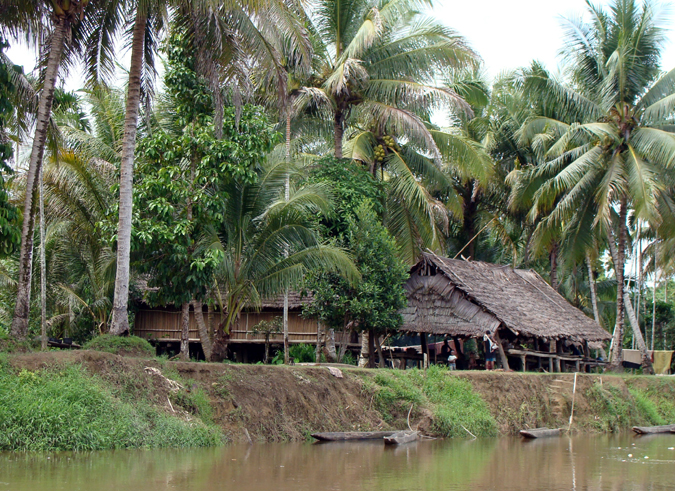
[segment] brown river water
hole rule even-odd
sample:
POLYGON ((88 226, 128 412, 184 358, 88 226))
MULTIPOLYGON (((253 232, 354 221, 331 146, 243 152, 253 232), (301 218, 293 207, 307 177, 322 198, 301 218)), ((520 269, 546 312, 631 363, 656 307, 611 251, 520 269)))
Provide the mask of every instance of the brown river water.
POLYGON ((658 435, 639 437, 626 434, 607 436, 582 436, 523 441, 517 438, 423 441, 392 448, 379 443, 277 444, 240 445, 198 450, 129 450, 83 453, 0 453, 0 491, 85 491, 140 490, 232 491, 407 490, 667 490, 675 490, 675 435, 658 435))

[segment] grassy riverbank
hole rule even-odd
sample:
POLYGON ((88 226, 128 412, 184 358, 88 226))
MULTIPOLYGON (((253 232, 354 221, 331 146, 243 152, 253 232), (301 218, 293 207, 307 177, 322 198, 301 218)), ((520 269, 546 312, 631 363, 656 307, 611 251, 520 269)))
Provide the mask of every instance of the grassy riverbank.
MULTIPOLYGON (((207 418, 189 417, 189 412, 178 415, 170 414, 160 403, 155 387, 144 384, 143 378, 137 379, 135 375, 121 372, 115 381, 98 376, 79 364, 69 364, 36 370, 18 369, 11 367, 7 360, 0 359, 0 450, 92 450, 146 447, 188 447, 217 445, 222 441, 221 431, 207 418)), ((204 407, 210 409, 207 401, 196 392, 187 397, 181 394, 183 406, 192 408, 203 415, 208 415, 208 410, 198 410, 204 407)))
POLYGON ((635 425, 675 423, 675 378, 579 375, 575 387, 573 374, 533 374, 486 372, 450 372, 441 368, 418 371, 343 369, 343 378, 334 377, 325 367, 240 365, 171 362, 152 358, 130 357, 86 350, 80 351, 0 355, 0 450, 82 450, 141 447, 183 447, 216 445, 229 441, 269 442, 306 440, 313 431, 403 429, 410 425, 430 435, 452 437, 511 435, 523 427, 567 427, 574 402, 573 432, 624 431, 635 425))

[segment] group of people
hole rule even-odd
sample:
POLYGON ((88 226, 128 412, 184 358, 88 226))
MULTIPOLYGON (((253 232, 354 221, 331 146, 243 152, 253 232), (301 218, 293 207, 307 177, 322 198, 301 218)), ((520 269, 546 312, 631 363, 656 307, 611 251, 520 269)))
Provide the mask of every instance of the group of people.
MULTIPOLYGON (((497 343, 492 335, 491 331, 487 330, 483 337, 483 345, 485 357, 485 370, 494 370, 498 348, 497 343)), ((457 367, 458 356, 449 344, 447 339, 445 339, 441 347, 441 358, 447 361, 447 364, 450 370, 455 370, 457 367)))

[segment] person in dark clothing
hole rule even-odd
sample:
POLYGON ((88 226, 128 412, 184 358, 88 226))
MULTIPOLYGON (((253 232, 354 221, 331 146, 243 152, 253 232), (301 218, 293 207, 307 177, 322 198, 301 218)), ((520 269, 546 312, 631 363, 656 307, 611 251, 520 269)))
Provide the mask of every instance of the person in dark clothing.
POLYGON ((448 355, 449 356, 451 349, 448 343, 448 339, 444 339, 443 343, 441 347, 441 356, 443 360, 447 360, 448 355))
POLYGON ((494 370, 494 365, 496 360, 497 344, 492 336, 490 331, 488 330, 485 334, 483 338, 484 346, 485 362, 485 366, 486 370, 494 370))

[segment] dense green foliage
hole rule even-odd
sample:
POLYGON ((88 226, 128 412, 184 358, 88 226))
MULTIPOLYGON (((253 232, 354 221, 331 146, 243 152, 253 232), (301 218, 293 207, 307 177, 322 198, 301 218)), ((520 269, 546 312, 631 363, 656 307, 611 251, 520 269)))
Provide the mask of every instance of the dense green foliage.
MULTIPOLYGON (((7 190, 7 176, 13 175, 14 171, 8 164, 8 160, 12 157, 13 151, 12 144, 8 141, 7 128, 7 120, 12 116, 13 110, 11 99, 15 88, 10 77, 9 70, 19 70, 19 67, 0 64, 0 257, 4 257, 12 253, 20 242, 20 228, 19 221, 20 217, 16 207, 10 201, 10 197, 7 190)), ((0 36, 0 56, 7 45, 0 36)))
POLYGON ((195 69, 196 57, 192 43, 183 35, 174 32, 168 43, 165 81, 168 98, 164 112, 165 123, 138 144, 141 163, 134 197, 137 216, 134 233, 135 249, 139 251, 138 270, 151 275, 149 285, 162 287, 149 293, 148 300, 152 305, 164 305, 171 302, 177 305, 206 296, 206 289, 212 282, 215 268, 222 260, 222 252, 199 243, 218 229, 225 218, 226 187, 233 180, 251 184, 257 177, 255 168, 261 164, 275 136, 261 109, 250 105, 243 106, 241 115, 236 116, 234 108, 225 108, 221 138, 216 137, 213 122, 213 97, 195 69))
POLYGON ((303 316, 316 318, 329 327, 341 330, 349 328, 359 331, 370 330, 379 334, 395 329, 401 325, 402 320, 398 310, 405 306, 406 301, 403 284, 407 278, 407 267, 397 257, 397 245, 366 202, 354 211, 354 217, 347 216, 347 230, 341 238, 344 246, 350 250, 354 256, 354 261, 361 274, 361 280, 351 285, 338 275, 321 271, 315 271, 310 274, 306 285, 313 295, 312 303, 303 308, 303 316))
POLYGON ((313 163, 306 181, 314 183, 323 183, 330 188, 333 198, 333 208, 322 224, 325 228, 324 234, 333 237, 341 237, 347 232, 349 225, 349 220, 355 218, 357 209, 366 201, 370 204, 372 209, 377 216, 382 216, 385 204, 384 184, 374 179, 370 173, 357 161, 346 159, 337 159, 332 156, 325 156, 313 163))
POLYGON ((98 450, 120 448, 153 447, 179 447, 212 446, 221 442, 219 430, 196 419, 188 422, 166 413, 148 401, 121 397, 103 380, 86 373, 82 368, 72 366, 59 370, 47 370, 34 372, 25 370, 15 373, 5 366, 0 369, 0 450, 98 450))

